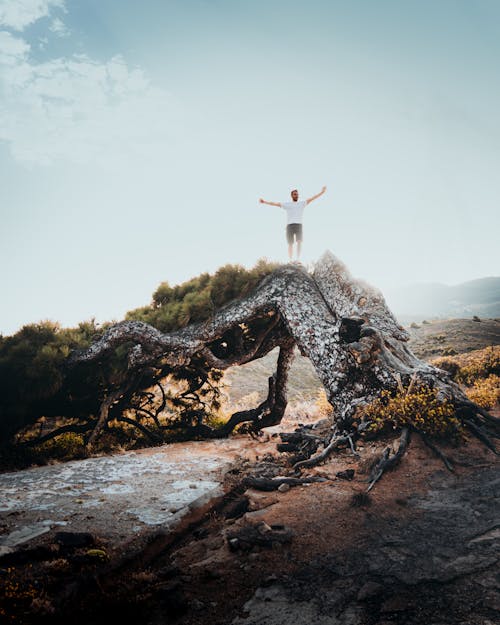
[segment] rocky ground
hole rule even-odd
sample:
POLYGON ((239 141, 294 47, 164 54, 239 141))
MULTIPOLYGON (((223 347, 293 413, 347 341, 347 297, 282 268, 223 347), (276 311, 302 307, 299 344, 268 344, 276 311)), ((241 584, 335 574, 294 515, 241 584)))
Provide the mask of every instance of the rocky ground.
MULTIPOLYGON (((198 442, 32 469, 0 477, 0 623, 97 625, 115 622, 155 625, 275 625, 293 622, 297 625, 492 625, 500 622, 500 571, 497 564, 500 541, 500 479, 497 456, 475 441, 445 450, 455 469, 449 472, 416 435, 399 467, 384 476, 367 496, 367 473, 386 446, 397 441, 364 442, 358 457, 343 449, 324 464, 303 474, 323 480, 267 492, 248 486, 248 476, 274 478, 291 472, 287 455, 276 452, 280 428, 273 428, 258 440, 243 435, 226 441, 198 442)), ((499 343, 499 321, 477 322, 458 319, 458 323, 434 322, 412 329, 412 349, 422 357, 435 357, 455 341, 459 352, 499 343)), ((299 357, 292 380, 292 408, 306 397, 315 397, 318 388, 299 357)), ((232 377, 233 392, 242 398, 265 385, 272 361, 240 378, 232 377)), ((308 414, 289 411, 281 429, 292 430, 308 414)))
POLYGON ((87 555, 103 546, 94 531, 95 544, 75 546, 60 544, 49 533, 39 537, 29 556, 2 562, 2 580, 9 580, 11 594, 18 593, 15 622, 87 623, 98 624, 117 620, 155 625, 162 623, 255 625, 308 624, 434 624, 493 625, 500 617, 500 574, 497 561, 500 536, 498 509, 500 478, 495 455, 476 444, 446 450, 456 469, 451 473, 415 438, 399 468, 383 477, 367 497, 367 469, 383 449, 382 443, 366 443, 359 460, 346 450, 308 473, 325 481, 267 492, 244 487, 247 475, 275 476, 285 473, 285 455, 271 455, 276 438, 254 444, 265 455, 237 463, 225 477, 226 497, 201 516, 186 517, 175 533, 155 533, 140 549, 114 553, 110 561, 87 555))

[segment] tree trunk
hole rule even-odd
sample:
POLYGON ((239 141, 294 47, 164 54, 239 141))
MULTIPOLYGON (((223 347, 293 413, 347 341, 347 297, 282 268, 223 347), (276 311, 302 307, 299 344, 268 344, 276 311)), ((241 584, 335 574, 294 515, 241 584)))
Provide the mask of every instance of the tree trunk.
POLYGON ((344 265, 328 251, 319 261, 311 273, 301 266, 285 265, 266 277, 249 297, 234 302, 215 312, 208 321, 192 325, 167 335, 142 322, 127 321, 116 324, 88 349, 70 356, 70 363, 74 366, 82 362, 97 362, 121 344, 132 342, 133 346, 128 353, 128 366, 131 375, 160 361, 174 370, 196 363, 206 368, 224 369, 260 358, 278 345, 280 349, 276 374, 270 379, 267 399, 257 409, 237 413, 219 430, 204 429, 205 435, 226 436, 239 422, 250 421, 256 429, 279 423, 285 411, 287 373, 296 344, 303 355, 309 358, 326 390, 328 398, 334 409, 337 437, 343 434, 351 444, 352 421, 357 409, 375 399, 382 389, 393 389, 399 385, 422 384, 437 389, 440 398, 452 401, 463 421, 476 436, 489 436, 483 429, 486 425, 498 432, 496 422, 471 402, 445 372, 418 359, 407 347, 408 334, 397 322, 379 291, 360 281, 353 279, 344 265))

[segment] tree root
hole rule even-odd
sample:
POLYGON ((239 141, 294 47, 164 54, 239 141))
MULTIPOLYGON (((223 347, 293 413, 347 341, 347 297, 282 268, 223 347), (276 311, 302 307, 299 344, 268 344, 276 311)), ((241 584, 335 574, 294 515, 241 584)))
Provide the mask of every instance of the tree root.
POLYGON ((419 432, 421 438, 425 445, 439 458, 440 458, 446 467, 450 472, 454 472, 453 466, 451 462, 441 450, 429 440, 427 436, 421 432, 419 432))
POLYGON ((341 445, 347 443, 352 440, 349 434, 339 436, 333 435, 327 446, 318 454, 310 458, 296 463, 292 466, 295 470, 299 470, 303 468, 310 468, 316 466, 327 459, 333 452, 337 448, 341 445))
POLYGON ((408 447, 411 436, 411 431, 409 427, 405 427, 402 431, 397 452, 392 456, 389 455, 391 450, 388 446, 382 456, 375 466, 370 477, 370 483, 367 489, 367 493, 373 488, 376 483, 382 476, 384 472, 395 467, 400 461, 408 447))
POLYGON ((464 422, 475 437, 477 438, 496 455, 498 455, 498 452, 495 446, 492 442, 488 436, 480 426, 476 425, 473 421, 468 419, 464 419, 464 422))
POLYGON ((65 433, 79 433, 83 434, 87 432, 92 425, 88 423, 83 424, 70 424, 57 428, 46 434, 37 438, 32 439, 22 442, 22 445, 26 447, 33 447, 40 444, 53 439, 58 436, 65 433))
POLYGON ((289 477, 268 478, 260 477, 253 477, 251 476, 244 479, 243 483, 245 487, 270 492, 278 489, 282 484, 286 484, 292 487, 305 484, 327 481, 326 478, 315 476, 301 478, 289 477))

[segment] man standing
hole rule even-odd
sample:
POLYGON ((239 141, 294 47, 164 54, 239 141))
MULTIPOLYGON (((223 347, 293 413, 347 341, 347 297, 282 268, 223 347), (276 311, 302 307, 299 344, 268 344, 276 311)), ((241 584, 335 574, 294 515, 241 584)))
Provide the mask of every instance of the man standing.
POLYGON ((266 204, 283 208, 287 214, 286 236, 288 245, 288 252, 289 260, 292 261, 293 257, 293 247, 295 242, 297 246, 297 260, 299 260, 301 251, 301 244, 303 239, 302 230, 302 220, 304 207, 326 192, 326 186, 324 186, 321 191, 317 194, 304 201, 299 201, 299 194, 297 189, 291 191, 292 202, 279 203, 266 201, 261 198, 260 203, 266 204))

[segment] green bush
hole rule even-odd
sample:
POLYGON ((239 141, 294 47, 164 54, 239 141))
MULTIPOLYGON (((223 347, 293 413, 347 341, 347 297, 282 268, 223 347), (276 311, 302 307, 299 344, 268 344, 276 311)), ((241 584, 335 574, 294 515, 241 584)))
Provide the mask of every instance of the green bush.
MULTIPOLYGON (((73 370, 66 366, 68 355, 74 350, 85 349, 112 324, 97 325, 93 319, 79 324, 76 328, 61 328, 59 324, 49 321, 26 325, 14 335, 6 337, 0 336, 0 442, 4 444, 0 453, 10 455, 9 446, 20 432, 27 433, 41 417, 56 417, 63 422, 69 418, 83 422, 96 417, 103 397, 113 388, 121 384, 127 375, 127 356, 130 345, 122 345, 114 350, 97 365, 80 365, 73 370)), ((204 273, 179 285, 171 286, 165 281, 154 291, 151 304, 126 313, 126 319, 143 321, 166 333, 185 327, 188 323, 202 322, 210 318, 218 308, 239 297, 247 295, 267 275, 279 266, 261 259, 250 271, 238 265, 225 265, 213 275, 204 273)), ((61 458, 79 453, 80 437, 67 434, 43 445, 40 450, 22 453, 30 458, 39 454, 61 458)), ((155 372, 144 372, 140 388, 146 388, 155 382, 155 372)), ((177 409, 183 414, 193 413, 193 418, 198 418, 199 409, 190 407, 185 403, 177 409)), ((130 429, 130 437, 139 438, 138 432, 130 429)), ((197 375, 196 371, 187 371, 187 379, 197 375)), ((124 431, 116 429, 119 439, 124 431)), ((161 375, 167 375, 169 371, 160 371, 161 375)), ((108 429, 107 438, 112 435, 108 429)), ((218 384, 214 377, 211 382, 218 384)))
POLYGON ((264 277, 276 269, 280 265, 260 259, 253 269, 248 270, 241 266, 228 264, 222 267, 213 275, 205 273, 184 283, 173 287, 167 282, 162 282, 153 295, 151 304, 129 311, 126 315, 126 320, 139 320, 150 324, 164 332, 169 332, 182 328, 191 323, 204 321, 212 316, 217 309, 238 298, 248 295, 264 277))

